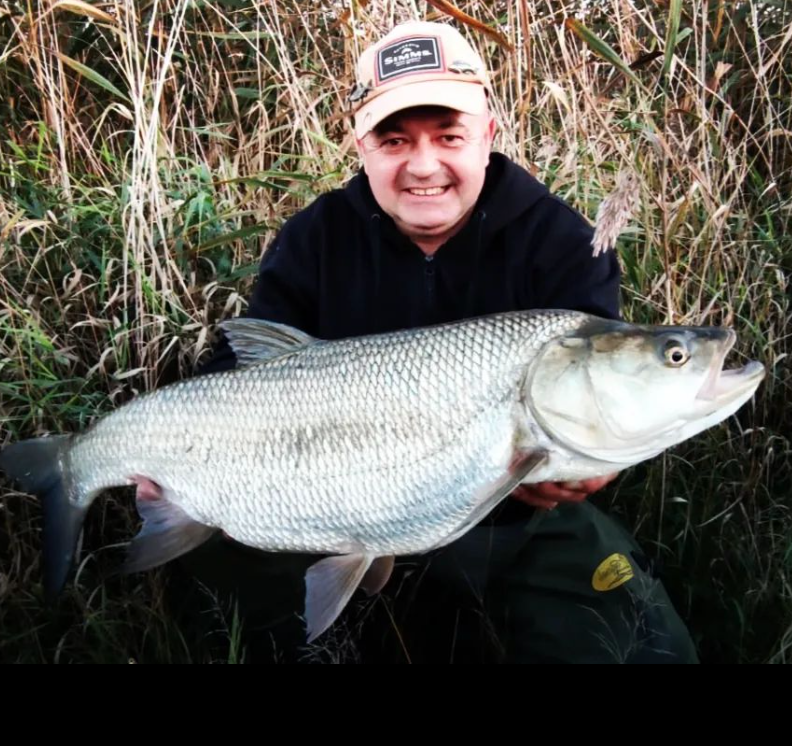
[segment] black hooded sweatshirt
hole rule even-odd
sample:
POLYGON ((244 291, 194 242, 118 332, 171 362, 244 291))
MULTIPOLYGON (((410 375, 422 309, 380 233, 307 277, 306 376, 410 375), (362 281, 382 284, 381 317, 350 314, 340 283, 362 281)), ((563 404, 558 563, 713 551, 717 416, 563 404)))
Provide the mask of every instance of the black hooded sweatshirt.
MULTIPOLYGON (((250 301, 248 316, 288 324, 320 339, 334 339, 442 323, 497 312, 532 309, 570 309, 614 319, 619 317, 619 265, 612 251, 593 258, 591 228, 585 220, 528 173, 501 154, 492 154, 482 192, 467 226, 429 257, 403 234, 377 204, 364 171, 351 180, 345 189, 328 193, 287 221, 263 258, 258 281, 250 301)), ((226 341, 222 339, 202 373, 230 369, 236 360, 226 341)))

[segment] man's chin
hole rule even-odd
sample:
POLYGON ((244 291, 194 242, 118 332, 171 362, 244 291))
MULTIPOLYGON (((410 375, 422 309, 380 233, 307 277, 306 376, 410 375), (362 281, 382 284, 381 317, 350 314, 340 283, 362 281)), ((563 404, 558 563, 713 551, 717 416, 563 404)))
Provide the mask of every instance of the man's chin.
POLYGON ((420 218, 415 218, 413 222, 396 221, 398 226, 402 232, 411 237, 418 237, 435 238, 449 233, 456 232, 462 224, 461 220, 453 221, 434 219, 428 216, 423 216, 420 218))

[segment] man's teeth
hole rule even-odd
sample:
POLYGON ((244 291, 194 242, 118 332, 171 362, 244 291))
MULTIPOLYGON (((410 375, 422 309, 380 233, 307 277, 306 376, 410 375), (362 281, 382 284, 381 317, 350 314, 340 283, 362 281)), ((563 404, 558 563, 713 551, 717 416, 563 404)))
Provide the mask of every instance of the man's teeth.
POLYGON ((416 196, 437 196, 444 193, 447 187, 435 187, 437 188, 423 189, 409 189, 410 193, 416 196))

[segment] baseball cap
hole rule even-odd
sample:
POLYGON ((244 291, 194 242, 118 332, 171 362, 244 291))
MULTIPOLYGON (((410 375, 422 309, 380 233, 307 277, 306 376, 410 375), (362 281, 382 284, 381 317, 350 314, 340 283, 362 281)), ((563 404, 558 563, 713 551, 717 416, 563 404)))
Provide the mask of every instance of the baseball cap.
POLYGON ((489 83, 486 68, 481 57, 458 31, 448 24, 425 22, 409 22, 398 26, 362 54, 357 66, 357 83, 349 97, 357 137, 361 139, 381 122, 397 111, 416 106, 442 106, 473 115, 486 112, 489 83))

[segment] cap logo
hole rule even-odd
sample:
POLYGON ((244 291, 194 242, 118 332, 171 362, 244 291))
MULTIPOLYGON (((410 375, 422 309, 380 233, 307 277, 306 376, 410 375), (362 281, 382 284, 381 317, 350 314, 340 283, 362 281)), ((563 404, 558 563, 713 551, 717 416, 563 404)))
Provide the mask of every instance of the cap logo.
POLYGON ((437 37, 416 37, 389 45, 380 50, 377 55, 377 71, 378 85, 401 76, 414 73, 432 71, 445 71, 437 37))
POLYGON ((479 71, 477 67, 472 64, 465 61, 454 61, 449 68, 449 71, 458 74, 473 75, 477 75, 479 71))
POLYGON ((364 100, 371 93, 373 89, 370 84, 368 85, 360 83, 356 83, 350 94, 346 97, 350 104, 356 104, 364 100))

